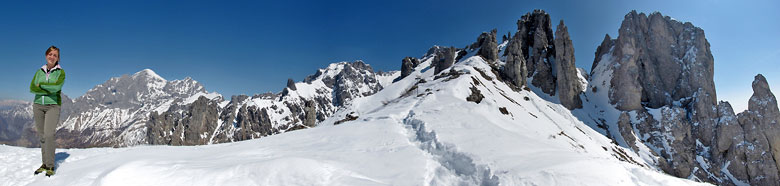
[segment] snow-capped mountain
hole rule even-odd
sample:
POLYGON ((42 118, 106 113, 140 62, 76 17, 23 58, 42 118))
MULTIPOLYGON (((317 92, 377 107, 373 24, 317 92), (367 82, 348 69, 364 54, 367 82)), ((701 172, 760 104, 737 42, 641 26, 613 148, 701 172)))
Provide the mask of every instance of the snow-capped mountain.
POLYGON ((0 103, 0 143, 5 144, 25 144, 32 145, 28 143, 35 141, 34 134, 24 134, 32 132, 31 130, 33 118, 32 117, 33 115, 30 102, 18 101, 4 101, 0 103))
MULTIPOLYGON (((201 84, 188 77, 182 80, 167 81, 148 68, 133 74, 113 78, 91 89, 84 95, 72 101, 64 95, 60 125, 57 132, 59 147, 99 147, 104 146, 121 147, 145 144, 197 145, 238 141, 314 126, 316 122, 324 120, 342 105, 347 104, 354 98, 370 95, 380 90, 398 76, 398 72, 374 72, 370 66, 361 61, 334 63, 297 83, 292 82, 280 93, 269 93, 252 96, 238 95, 226 102, 220 94, 207 92, 201 84)), ((11 105, 0 110, 0 120, 6 127, 0 129, 0 143, 20 146, 35 147, 38 143, 33 124, 30 103, 11 105)))
MULTIPOLYGON (((163 182, 174 185, 222 185, 226 184, 247 185, 704 185, 695 182, 666 175, 643 162, 641 157, 589 127, 562 105, 547 100, 533 91, 517 90, 505 83, 482 56, 474 56, 477 50, 461 49, 468 56, 435 74, 435 54, 422 57, 419 64, 407 75, 372 95, 353 98, 316 127, 240 142, 191 147, 141 146, 117 149, 98 148, 61 150, 58 174, 52 178, 34 177, 29 173, 2 172, 6 183, 17 185, 55 184, 60 185, 111 185, 115 184, 152 185, 163 182)), ((0 152, 11 157, 36 156, 37 150, 0 146, 0 152)), ((11 170, 21 170, 39 163, 33 158, 17 161, 0 157, 0 163, 7 163, 11 170)), ((296 83, 296 90, 301 91, 308 83, 296 83)), ((209 102, 204 98, 200 98, 196 102, 209 102)), ((279 98, 263 99, 258 100, 285 100, 279 98)))
POLYGON ((290 80, 282 92, 275 94, 267 93, 249 97, 244 95, 234 96, 228 101, 209 99, 198 99, 192 103, 170 108, 159 113, 150 115, 147 137, 150 144, 184 145, 199 145, 247 140, 294 130, 312 127, 317 123, 329 117, 341 106, 350 104, 353 99, 370 95, 380 90, 398 76, 398 72, 382 73, 374 72, 370 66, 361 61, 334 63, 297 83, 290 80))
POLYGON ((563 21, 553 27, 549 14, 537 9, 518 20, 518 30, 498 43, 496 30, 482 33, 474 43, 464 48, 433 46, 423 57, 403 57, 400 72, 377 73, 362 61, 334 63, 299 82, 289 80, 282 92, 245 96, 233 96, 229 102, 193 83, 177 83, 178 88, 164 89, 171 83, 145 70, 124 81, 112 79, 74 101, 74 105, 87 105, 75 112, 61 129, 89 135, 91 142, 107 142, 99 145, 124 146, 138 144, 192 145, 215 144, 195 147, 142 146, 119 149, 63 149, 58 177, 46 180, 15 173, 37 163, 34 158, 15 162, 14 157, 35 157, 36 150, 0 146, 0 152, 12 155, 0 160, 14 168, 0 169, 0 174, 11 176, 0 180, 10 184, 108 185, 117 183, 147 185, 166 181, 175 185, 251 184, 276 185, 707 185, 696 181, 727 185, 780 185, 775 155, 780 153, 780 111, 763 75, 756 75, 748 110, 735 115, 728 102, 717 102, 713 80, 714 60, 702 29, 657 13, 647 15, 633 11, 626 15, 616 40, 607 35, 598 49, 590 73, 575 67, 573 42, 563 21), (112 91, 113 84, 142 89, 112 91), (121 137, 122 143, 105 140, 111 135, 121 137), (169 153, 173 149, 184 153, 169 153))
MULTIPOLYGON (((40 143, 34 127, 33 118, 32 103, 27 101, 18 100, 0 101, 0 144, 5 144, 18 146, 33 147, 38 146, 40 143)), ((66 119, 68 114, 72 112, 72 100, 67 95, 63 94, 61 96, 62 106, 60 120, 66 119)))
POLYGON ((190 97, 198 95, 208 95, 203 86, 189 77, 182 80, 167 81, 148 68, 136 73, 113 78, 89 90, 83 95, 73 101, 72 112, 62 121, 57 133, 59 144, 69 147, 118 146, 128 146, 146 143, 145 133, 146 129, 145 125, 150 113, 167 106, 174 102, 179 103, 190 97))
POLYGON ((583 97, 588 101, 583 108, 575 111, 581 120, 585 121, 616 141, 620 145, 631 149, 642 157, 645 162, 675 176, 722 185, 780 185, 780 179, 776 157, 780 151, 773 147, 780 146, 780 128, 777 124, 780 119, 774 95, 769 91, 765 78, 760 74, 755 77, 750 105, 757 105, 742 113, 735 114, 728 102, 717 102, 713 77, 714 60, 703 30, 688 22, 683 23, 656 12, 649 15, 633 11, 627 14, 619 30, 619 37, 612 40, 608 34, 596 52, 589 86, 583 97))

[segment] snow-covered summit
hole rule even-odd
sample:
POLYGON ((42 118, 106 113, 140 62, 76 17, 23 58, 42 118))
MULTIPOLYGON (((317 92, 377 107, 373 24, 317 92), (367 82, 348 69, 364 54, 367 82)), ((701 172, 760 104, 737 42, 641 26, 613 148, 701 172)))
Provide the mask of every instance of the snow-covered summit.
POLYGON ((112 78, 102 84, 96 86, 79 98, 75 99, 72 107, 73 113, 64 118, 62 124, 58 128, 58 135, 63 136, 62 145, 72 147, 103 146, 123 146, 145 144, 146 122, 150 113, 170 106, 195 95, 208 94, 203 86, 190 78, 168 81, 158 75, 150 69, 144 69, 129 76, 125 75, 112 78))
POLYGON ((151 77, 149 78, 165 81, 167 81, 152 70, 150 69, 144 69, 140 71, 133 74, 132 76, 135 77, 151 77))
POLYGON ((374 72, 371 66, 361 61, 353 62, 340 62, 329 64, 326 68, 320 69, 300 82, 288 81, 288 85, 278 94, 271 93, 256 95, 251 97, 243 95, 232 96, 231 101, 225 101, 210 99, 199 102, 197 96, 192 97, 183 106, 166 108, 155 114, 151 115, 148 127, 147 140, 150 144, 185 145, 198 145, 231 142, 257 138, 315 126, 315 124, 326 119, 342 106, 351 104, 352 99, 372 95, 383 88, 383 83, 388 84, 397 76, 398 72, 384 73, 374 72), (202 119, 187 119, 192 115, 205 115, 202 119))
MULTIPOLYGON (((353 114, 354 118, 330 117, 317 127, 240 142, 205 146, 178 147, 162 146, 141 146, 125 148, 62 149, 58 151, 58 174, 50 178, 32 176, 27 170, 37 166, 38 149, 0 146, 0 150, 4 155, 0 160, 8 169, 0 169, 1 182, 16 185, 152 185, 164 182, 168 185, 396 185, 694 185, 698 183, 665 175, 643 163, 637 155, 615 144, 574 117, 569 110, 558 104, 547 101, 530 91, 514 91, 489 70, 490 66, 479 55, 465 59, 436 75, 430 70, 431 58, 424 59, 411 75, 396 82, 372 95, 356 98, 336 112, 334 116, 353 114)), ((261 100, 245 99, 254 102, 261 100)))

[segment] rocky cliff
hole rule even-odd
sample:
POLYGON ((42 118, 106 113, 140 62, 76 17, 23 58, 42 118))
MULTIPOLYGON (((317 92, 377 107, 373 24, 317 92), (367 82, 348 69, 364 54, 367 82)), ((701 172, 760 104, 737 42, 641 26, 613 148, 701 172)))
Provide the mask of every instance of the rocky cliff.
POLYGON ((614 139, 640 153, 650 149, 647 153, 656 156, 649 160, 666 172, 676 176, 725 185, 743 184, 764 185, 779 185, 775 146, 780 140, 777 136, 777 108, 775 99, 762 75, 758 75, 753 83, 754 94, 750 101, 750 110, 735 115, 728 102, 717 102, 713 77, 714 60, 703 30, 688 22, 683 23, 656 12, 649 15, 632 11, 626 15, 619 30, 619 36, 613 40, 608 34, 597 50, 591 73, 591 97, 595 97, 597 91, 608 91, 608 101, 620 115, 616 120, 619 133, 614 139))
MULTIPOLYGON (((326 68, 317 70, 315 74, 306 77, 303 82, 294 82, 290 79, 281 93, 272 93, 256 95, 251 97, 243 95, 233 96, 230 101, 200 98, 190 104, 173 107, 160 112, 151 114, 147 123, 147 141, 151 144, 180 145, 198 145, 231 142, 258 138, 283 132, 313 127, 319 122, 329 117, 341 106, 350 104, 353 99, 371 95, 382 89, 384 84, 388 84, 399 76, 400 72, 383 73, 375 72, 370 66, 362 61, 332 63, 326 68)), ((413 58, 406 58, 404 62, 412 63, 413 58)))

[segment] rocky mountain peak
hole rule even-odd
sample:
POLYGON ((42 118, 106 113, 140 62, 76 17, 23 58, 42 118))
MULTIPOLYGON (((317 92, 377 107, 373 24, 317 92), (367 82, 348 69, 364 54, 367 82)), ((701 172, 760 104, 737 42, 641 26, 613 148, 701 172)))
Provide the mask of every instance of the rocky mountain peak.
MULTIPOLYGON (((611 55, 615 65, 612 81, 613 89, 610 94, 611 103, 616 104, 620 110, 637 110, 645 105, 651 108, 658 108, 665 105, 670 105, 674 102, 692 97, 700 89, 712 98, 706 102, 715 105, 716 97, 713 79, 713 58, 702 29, 694 26, 690 23, 683 23, 657 13, 652 13, 649 17, 644 14, 633 11, 626 15, 619 30, 619 35, 617 39, 603 42, 601 46, 610 46, 610 42, 614 42, 614 48, 611 55)), ((603 47, 599 47, 598 55, 608 51, 603 47)), ((598 56, 599 60, 603 56, 598 56)))
POLYGON ((498 58, 498 45, 496 37, 497 33, 497 29, 494 29, 490 32, 483 32, 477 39, 477 41, 470 46, 471 49, 475 49, 479 48, 477 54, 485 58, 488 63, 494 63, 498 58))
POLYGON ((597 49, 595 53, 595 57, 593 62, 591 68, 590 74, 593 75, 593 71, 601 60, 603 56, 611 50, 614 45, 614 40, 608 35, 610 34, 605 34, 605 36, 601 44, 597 49))
POLYGON ((752 83, 752 87, 754 94, 755 95, 763 97, 766 95, 772 95, 772 93, 767 82, 766 78, 761 74, 757 74, 754 78, 754 80, 752 83))
POLYGON ((140 71, 133 74, 132 77, 135 78, 147 78, 157 80, 166 81, 166 80, 150 69, 144 69, 140 71))
POLYGON ((758 74, 753 82, 754 93, 750 100, 748 111, 736 115, 728 102, 718 102, 713 79, 714 61, 704 31, 689 22, 683 23, 657 12, 648 15, 634 11, 625 15, 616 40, 607 35, 595 53, 591 76, 609 80, 591 83, 592 92, 608 90, 609 103, 617 110, 633 116, 618 118, 617 124, 626 124, 620 131, 623 141, 637 151, 631 140, 641 140, 642 145, 649 147, 660 157, 657 166, 672 175, 719 184, 777 185, 779 161, 773 158, 780 153, 780 130, 776 100, 771 93, 764 77, 758 74))
POLYGON ((780 117, 778 109, 776 97, 774 95, 771 91, 766 79, 762 74, 756 75, 752 84, 752 88, 754 92, 749 101, 748 109, 749 111, 760 112, 767 117, 780 117))
POLYGON ((555 52, 554 70, 553 73, 556 79, 556 88, 561 104, 569 109, 582 108, 582 102, 580 98, 580 93, 583 91, 575 64, 574 50, 572 41, 569 36, 568 29, 565 25, 563 20, 561 20, 556 29, 554 42, 555 52))
POLYGON ((527 77, 532 79, 531 84, 539 88, 543 92, 550 95, 555 95, 556 81, 553 68, 553 63, 555 56, 554 37, 549 14, 541 10, 535 10, 523 16, 517 21, 518 29, 517 35, 522 36, 522 52, 526 60, 527 77))

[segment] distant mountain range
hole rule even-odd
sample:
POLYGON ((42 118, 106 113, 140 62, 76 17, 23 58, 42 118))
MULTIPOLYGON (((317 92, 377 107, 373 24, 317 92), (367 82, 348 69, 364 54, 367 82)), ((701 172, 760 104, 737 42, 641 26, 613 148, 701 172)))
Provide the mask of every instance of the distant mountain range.
MULTIPOLYGON (((424 56, 402 58, 400 71, 378 73, 362 61, 333 63, 298 82, 290 79, 282 92, 253 95, 235 95, 228 101, 220 94, 207 92, 197 81, 190 79, 168 81, 148 69, 129 75, 112 78, 72 101, 66 97, 57 137, 61 147, 123 147, 144 144, 177 145, 203 145, 247 140, 307 128, 403 118, 398 122, 415 134, 409 137, 448 171, 472 170, 469 177, 458 178, 488 185, 516 178, 489 170, 516 171, 510 167, 492 165, 488 162, 512 163, 491 155, 473 141, 511 143, 505 140, 554 140, 547 145, 557 149, 565 147, 564 154, 571 152, 654 171, 660 171, 677 177, 722 185, 780 185, 780 110, 763 74, 755 76, 749 110, 735 114, 728 102, 717 100, 713 78, 715 63, 703 30, 688 22, 683 23, 656 12, 648 15, 634 11, 626 14, 615 39, 607 35, 597 49, 590 72, 575 67, 574 48, 563 20, 554 28, 547 12, 536 10, 518 19, 516 32, 504 35, 499 43, 496 30, 482 33, 474 43, 464 48, 433 46, 424 56), (447 127, 473 127, 478 134, 467 134, 447 127), (472 155, 486 164, 477 166, 472 160, 472 155), (470 162, 466 167, 447 163, 470 162), (452 106, 472 109, 459 110, 452 106)), ((37 145, 31 123, 30 102, 2 102, 0 108, 0 143, 33 147, 37 145)))

